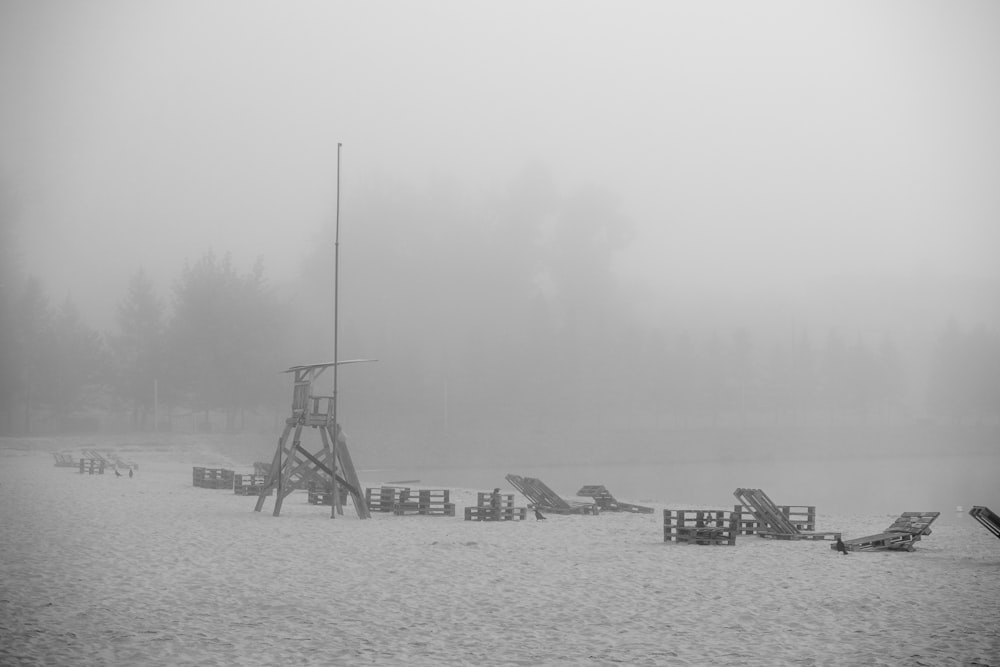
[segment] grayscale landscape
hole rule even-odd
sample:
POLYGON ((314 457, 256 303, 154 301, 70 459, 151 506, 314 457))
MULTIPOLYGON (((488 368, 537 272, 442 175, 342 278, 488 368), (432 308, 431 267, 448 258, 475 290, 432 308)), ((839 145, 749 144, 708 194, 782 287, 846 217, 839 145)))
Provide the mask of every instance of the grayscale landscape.
MULTIPOLYGON (((23 664, 584 664, 1000 664, 998 639, 981 636, 1000 619, 1000 546, 967 515, 974 505, 1000 509, 1000 29, 1000 6, 978 2, 795 3, 429 2, 7 2, 0 5, 0 500, 19 517, 0 524, 0 663, 23 664), (257 462, 280 462, 286 426, 299 419, 291 367, 347 360, 309 389, 332 405, 363 487, 417 479, 414 488, 454 489, 459 515, 441 519, 376 516, 368 533, 354 498, 337 521, 293 490, 280 517, 252 512, 254 499, 191 488, 192 466, 249 472, 257 462), (243 612, 222 611, 239 568, 288 537, 309 541, 313 533, 348 531, 351 557, 395 575, 340 582, 302 607, 276 597, 329 583, 289 549, 277 572, 308 571, 309 582, 268 582, 255 562, 248 582, 270 597, 266 615, 352 616, 342 596, 405 607, 442 625, 459 622, 438 606, 462 595, 460 581, 439 590, 436 570, 420 569, 419 584, 401 583, 408 564, 433 555, 455 573, 475 572, 467 616, 481 627, 477 640, 403 621, 354 622, 344 637, 297 651, 295 622, 254 650, 243 612), (824 527, 854 538, 882 529, 904 511, 941 513, 914 553, 854 553, 838 560, 827 544, 741 538, 735 548, 663 544, 663 510, 700 507, 731 511, 739 487, 763 488, 778 502, 816 506, 824 527), (597 586, 589 599, 588 539, 604 558, 621 545, 617 576, 658 577, 696 567, 701 552, 728 577, 784 577, 780 563, 838 590, 829 616, 787 596, 772 612, 802 617, 805 648, 760 649, 769 624, 737 618, 773 587, 732 591, 693 576, 681 591, 685 611, 662 608, 661 588, 597 586), (564 497, 596 483, 657 513, 466 525, 460 509, 512 473, 544 480, 564 497), (921 597, 897 627, 888 612, 873 624, 892 637, 886 654, 861 626, 839 634, 859 597, 884 573, 949 585, 944 620, 932 621, 936 596, 921 597), (199 580, 161 569, 171 559, 190 559, 219 585, 199 622, 152 638, 131 621, 130 608, 176 623, 199 580), (54 468, 53 455, 84 459, 90 449, 118 453, 140 463, 135 479, 54 468), (711 652, 671 645, 662 622, 626 614, 635 598, 665 614, 688 641, 702 624, 714 632, 711 652), (522 617, 551 597, 594 605, 573 617, 573 639, 546 640, 566 630, 555 609, 542 627, 522 617), (76 548, 82 565, 106 572, 61 610, 52 575, 70 585, 76 548), (129 506, 172 538, 129 536, 129 506), (137 600, 179 580, 188 592, 152 605, 137 600), (213 555, 212 532, 248 547, 213 555), (503 583, 527 567, 533 572, 515 596, 503 583), (89 605, 97 605, 115 630, 98 630, 89 605), (132 593, 121 593, 109 573, 121 568, 132 593), (483 558, 504 562, 502 576, 480 568, 483 558), (111 524, 121 555, 99 541, 111 524), (586 648, 592 622, 602 644, 586 648), (744 649, 723 649, 734 631, 744 649)), ((914 602, 888 585, 878 592, 897 609, 914 602)), ((316 430, 306 428, 301 442, 327 451, 316 430)), ((313 546, 326 555, 338 539, 327 535, 313 546)))

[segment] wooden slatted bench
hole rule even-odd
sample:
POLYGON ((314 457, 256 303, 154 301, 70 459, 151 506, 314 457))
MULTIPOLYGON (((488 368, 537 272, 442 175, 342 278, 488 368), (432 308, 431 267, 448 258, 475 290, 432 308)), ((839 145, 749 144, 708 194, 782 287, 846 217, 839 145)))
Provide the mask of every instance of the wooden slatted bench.
POLYGON ((233 489, 234 481, 235 474, 233 470, 198 467, 193 467, 193 485, 200 488, 219 489, 233 489))
POLYGON ((498 508, 492 505, 493 492, 477 492, 477 506, 465 506, 465 521, 500 521, 527 520, 527 507, 514 507, 514 494, 500 494, 500 504, 498 508))
POLYGON ((450 490, 444 489, 421 489, 416 491, 415 497, 412 491, 408 494, 401 493, 396 502, 393 509, 394 514, 401 516, 409 514, 439 516, 455 516, 455 504, 450 501, 450 490))
POLYGON ((80 474, 99 474, 103 475, 105 471, 106 461, 100 458, 80 458, 78 468, 80 474))
POLYGON ((681 510, 663 509, 664 542, 673 541, 686 544, 715 545, 735 545, 740 513, 721 510, 692 509, 681 510))

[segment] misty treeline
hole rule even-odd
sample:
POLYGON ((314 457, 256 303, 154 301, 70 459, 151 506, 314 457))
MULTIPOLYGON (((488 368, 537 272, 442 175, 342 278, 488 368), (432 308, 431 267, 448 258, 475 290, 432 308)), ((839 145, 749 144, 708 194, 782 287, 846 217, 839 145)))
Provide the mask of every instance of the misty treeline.
MULTIPOLYGON (((820 338, 806 331, 789 338, 765 337, 735 322, 729 329, 694 330, 683 323, 651 325, 640 314, 614 272, 614 255, 633 241, 632 226, 613 195, 594 186, 562 193, 542 169, 528 169, 502 192, 463 197, 443 183, 420 193, 373 182, 352 195, 341 230, 339 358, 378 358, 375 363, 343 367, 340 384, 344 419, 374 430, 430 434, 450 432, 548 430, 570 425, 649 420, 678 427, 727 424, 884 423, 926 415, 952 420, 995 419, 1000 411, 1000 332, 986 326, 942 321, 935 344, 922 359, 904 355, 897 341, 834 328, 820 338)), ((333 359, 334 229, 332 223, 314 239, 304 239, 299 277, 287 284, 271 284, 262 260, 241 271, 228 254, 209 251, 181 266, 163 295, 140 266, 121 288, 115 325, 105 332, 89 327, 71 298, 53 304, 40 276, 32 275, 16 250, 17 207, 7 195, 2 203, 2 282, 0 286, 0 426, 5 433, 99 428, 112 423, 148 430, 157 411, 162 429, 184 414, 207 424, 217 414, 230 431, 246 428, 248 414, 271 424, 289 410, 290 378, 279 371, 293 365, 333 359)))
POLYGON ((37 277, 25 277, 19 291, 3 295, 3 385, 4 431, 25 433, 57 427, 61 430, 96 430, 103 421, 126 415, 132 428, 150 427, 156 410, 162 411, 161 426, 169 426, 169 414, 179 412, 224 413, 228 429, 236 429, 242 412, 272 403, 277 336, 272 326, 281 308, 265 282, 263 266, 259 263, 246 273, 236 271, 228 257, 218 258, 210 251, 194 263, 185 265, 176 281, 169 302, 156 293, 149 277, 140 269, 130 278, 118 305, 115 331, 99 332, 84 324, 74 303, 68 298, 56 306, 51 305, 37 277))

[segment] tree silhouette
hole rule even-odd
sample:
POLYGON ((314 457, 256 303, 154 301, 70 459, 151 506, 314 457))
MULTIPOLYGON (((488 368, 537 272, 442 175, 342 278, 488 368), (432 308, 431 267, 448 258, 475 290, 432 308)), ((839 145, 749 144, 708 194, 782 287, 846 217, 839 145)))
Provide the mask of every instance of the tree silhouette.
POLYGON ((39 279, 30 276, 25 282, 14 309, 14 344, 18 357, 15 373, 20 399, 24 409, 22 427, 24 433, 32 433, 33 413, 35 409, 50 402, 53 397, 57 371, 53 358, 54 340, 53 315, 46 295, 39 279))
POLYGON ((164 309, 162 300, 156 295, 152 282, 143 270, 139 268, 130 279, 125 297, 119 302, 117 316, 118 334, 109 338, 115 366, 114 387, 117 395, 130 403, 131 422, 133 427, 145 427, 148 417, 152 411, 158 388, 158 380, 164 376, 164 309))
POLYGON ((235 429, 237 416, 262 404, 269 403, 277 384, 278 352, 281 348, 281 313, 276 299, 266 283, 262 261, 258 261, 248 273, 241 275, 235 270, 228 254, 221 261, 209 251, 193 264, 186 264, 174 287, 174 311, 167 330, 168 380, 183 402, 206 415, 217 409, 225 412, 227 429, 235 429))
POLYGON ((20 341, 16 314, 18 302, 18 291, 22 280, 17 238, 17 228, 19 212, 14 194, 6 182, 0 179, 0 416, 0 432, 9 432, 14 429, 16 405, 21 395, 24 379, 22 375, 20 341))
POLYGON ((54 369, 52 400, 56 415, 64 419, 80 408, 100 406, 101 387, 108 379, 108 356, 100 333, 87 325, 81 320, 78 309, 72 300, 67 297, 55 314, 52 331, 53 348, 50 352, 54 369))

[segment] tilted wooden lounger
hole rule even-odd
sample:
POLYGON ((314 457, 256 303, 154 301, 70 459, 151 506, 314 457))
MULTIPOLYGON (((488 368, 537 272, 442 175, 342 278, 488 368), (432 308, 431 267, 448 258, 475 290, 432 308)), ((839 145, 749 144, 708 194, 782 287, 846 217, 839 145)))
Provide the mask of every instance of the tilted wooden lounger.
POLYGON ((843 541, 844 546, 850 551, 864 551, 897 550, 914 551, 914 545, 922 536, 931 534, 930 525, 938 518, 940 512, 904 512, 894 523, 881 533, 869 536, 843 541))
POLYGON ((973 506, 969 513, 974 518, 995 536, 1000 538, 1000 516, 994 513, 988 508, 984 506, 973 506))
POLYGON ((557 514, 596 514, 600 513, 600 507, 595 503, 570 503, 566 501, 553 491, 543 482, 535 478, 523 477, 517 475, 509 474, 504 478, 529 500, 530 508, 557 514))
POLYGON ((737 488, 734 495, 749 511, 756 518, 759 525, 756 531, 760 537, 791 540, 806 539, 830 539, 835 540, 841 537, 841 532, 828 532, 806 531, 800 530, 768 496, 760 489, 737 488))
POLYGON ((606 511, 642 513, 654 513, 654 508, 623 502, 618 500, 602 485, 585 485, 578 491, 576 495, 582 497, 589 497, 593 498, 596 504, 600 506, 601 510, 606 511))

